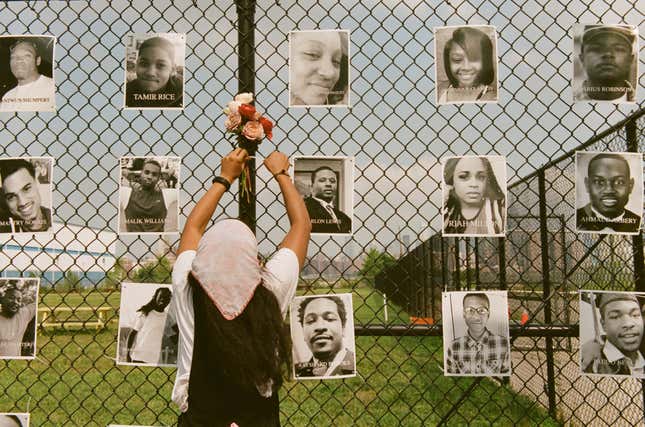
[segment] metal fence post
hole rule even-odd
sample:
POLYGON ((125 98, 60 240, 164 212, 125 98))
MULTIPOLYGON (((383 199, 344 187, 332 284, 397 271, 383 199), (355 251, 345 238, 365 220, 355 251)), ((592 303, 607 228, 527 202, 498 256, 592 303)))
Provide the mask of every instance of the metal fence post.
MULTIPOLYGON (((543 282, 544 322, 546 325, 550 325, 552 321, 551 316, 551 305, 550 301, 551 295, 551 288, 549 268, 549 257, 547 209, 546 202, 546 188, 544 167, 538 171, 539 197, 540 232, 541 246, 541 263, 543 282)), ((549 412, 551 416, 555 418, 556 408, 556 398, 554 366, 553 347, 553 339, 550 337, 546 337, 547 384, 546 384, 549 403, 549 412)))
MULTIPOLYGON (((255 9, 256 5, 255 0, 236 0, 236 5, 238 20, 238 93, 250 92, 255 94, 255 9)), ((253 158, 247 161, 248 169, 248 181, 250 185, 248 198, 244 197, 242 193, 242 184, 240 181, 239 202, 239 217, 255 234, 256 226, 256 166, 255 159, 253 158)), ((255 149, 247 149, 249 156, 255 156, 255 149)))

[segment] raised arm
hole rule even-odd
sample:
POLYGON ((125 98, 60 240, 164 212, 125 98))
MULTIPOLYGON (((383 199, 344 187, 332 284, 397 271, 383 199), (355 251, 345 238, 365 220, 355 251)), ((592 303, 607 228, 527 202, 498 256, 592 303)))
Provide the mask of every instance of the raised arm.
MULTIPOLYGON (((223 184, 215 182, 195 206, 188 217, 186 223, 182 232, 178 251, 177 255, 188 250, 195 250, 220 200, 226 189, 223 184)), ((243 148, 237 148, 222 158, 220 176, 232 184, 241 173, 248 156, 248 153, 243 148)))
POLYGON ((307 252, 311 229, 311 223, 308 212, 305 206, 303 199, 298 192, 288 174, 289 165, 289 161, 287 156, 281 152, 275 151, 264 160, 264 164, 277 181, 283 196, 289 221, 291 226, 289 231, 279 246, 288 248, 294 251, 298 258, 301 269, 303 267, 307 252))

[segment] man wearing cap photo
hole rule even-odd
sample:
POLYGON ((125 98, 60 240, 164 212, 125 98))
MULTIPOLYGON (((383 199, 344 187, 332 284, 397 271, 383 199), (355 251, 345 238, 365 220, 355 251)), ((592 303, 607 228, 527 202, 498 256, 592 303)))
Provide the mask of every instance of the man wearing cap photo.
MULTIPOLYGON (((604 332, 604 343, 602 334, 596 333, 600 340, 595 339, 583 344, 581 348, 581 368, 583 372, 593 374, 644 376, 645 360, 639 350, 643 334, 643 319, 639 302, 634 294, 626 292, 616 292, 614 293, 600 293, 595 295, 595 304, 600 314, 600 323, 604 332)), ((592 310, 596 309, 592 306, 592 310)), ((581 328, 585 326, 581 324, 581 328)))
POLYGON ((629 26, 585 25, 583 33, 579 56, 579 60, 585 75, 585 80, 574 89, 574 101, 605 101, 617 103, 624 102, 635 102, 635 73, 632 73, 632 67, 636 67, 634 43, 636 38, 635 28, 629 26))
POLYGON ((55 87, 54 80, 40 73, 39 68, 43 62, 37 37, 30 37, 17 40, 9 49, 9 57, 10 71, 18 84, 4 94, 0 103, 0 111, 50 111, 54 109, 55 87))
MULTIPOLYGON (((635 182, 633 177, 631 177, 629 164, 625 157, 617 153, 600 153, 592 157, 587 166, 587 175, 584 179, 584 185, 589 197, 590 202, 576 211, 576 230, 581 231, 591 231, 611 233, 637 233, 640 227, 641 217, 626 208, 633 190, 635 182)), ((578 153, 579 156, 588 153, 578 153)))

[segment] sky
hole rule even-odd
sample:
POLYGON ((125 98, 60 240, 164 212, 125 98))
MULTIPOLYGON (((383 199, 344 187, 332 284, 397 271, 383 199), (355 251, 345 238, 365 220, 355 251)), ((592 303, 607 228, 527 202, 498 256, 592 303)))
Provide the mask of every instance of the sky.
MULTIPOLYGON (((398 252, 400 236, 407 235, 413 248, 440 229, 440 159, 449 155, 496 154, 507 156, 507 177, 512 183, 643 107, 645 81, 640 72, 636 105, 573 104, 571 86, 573 41, 571 28, 574 23, 627 23, 639 26, 641 51, 643 43, 643 12, 632 2, 572 1, 511 2, 501 1, 321 1, 258 1, 255 17, 256 107, 276 122, 273 141, 262 142, 256 164, 276 148, 292 156, 355 156, 354 237, 313 237, 309 255, 321 251, 333 257, 340 252, 357 259, 368 246, 398 252), (499 64, 499 104, 435 105, 434 26, 485 24, 497 27, 499 64), (334 108, 288 109, 288 31, 337 28, 350 30, 352 109, 334 108)), ((55 54, 56 113, 0 113, 0 156, 53 156, 55 160, 54 220, 116 231, 117 217, 118 157, 129 155, 174 155, 182 157, 181 224, 209 184, 222 156, 232 149, 232 141, 225 136, 222 108, 237 92, 236 10, 231 1, 131 1, 0 3, 0 26, 5 34, 50 34, 58 37, 55 54), (186 33, 185 88, 185 111, 123 111, 125 35, 156 33, 186 33)), ((264 167, 258 167, 257 232, 262 252, 271 253, 284 235, 288 225, 277 187, 264 167)), ((143 259, 157 239, 120 237, 119 249, 143 259)), ((222 199, 219 216, 237 216, 236 190, 222 199)))

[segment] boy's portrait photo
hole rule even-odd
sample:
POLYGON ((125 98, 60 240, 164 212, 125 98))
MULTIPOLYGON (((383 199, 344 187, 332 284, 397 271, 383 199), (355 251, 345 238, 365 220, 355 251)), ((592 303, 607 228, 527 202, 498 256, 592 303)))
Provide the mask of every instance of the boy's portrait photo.
POLYGON ((34 359, 36 351, 36 320, 38 300, 39 278, 0 278, 0 359, 34 359))
POLYGON ((164 33, 162 34, 130 34, 126 38, 125 79, 125 109, 184 109, 184 69, 186 34, 176 34, 164 33))
POLYGON ((55 36, 39 35, 31 35, 11 36, 1 35, 0 40, 0 112, 55 111, 54 51, 56 40, 55 36))

